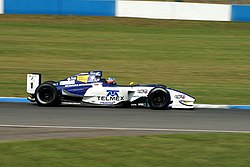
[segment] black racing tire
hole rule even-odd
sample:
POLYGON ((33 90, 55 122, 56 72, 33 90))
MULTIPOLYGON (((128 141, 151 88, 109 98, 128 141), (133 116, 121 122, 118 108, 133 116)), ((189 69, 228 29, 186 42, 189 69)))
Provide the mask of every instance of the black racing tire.
POLYGON ((49 83, 43 83, 45 84, 41 84, 36 90, 35 95, 35 99, 38 105, 43 106, 55 106, 59 104, 60 102, 59 98, 59 94, 55 86, 49 83))
POLYGON ((170 95, 168 91, 162 87, 155 87, 157 88, 153 88, 149 93, 148 98, 148 103, 151 108, 156 110, 160 110, 165 109, 169 106, 171 98, 170 99, 170 95))

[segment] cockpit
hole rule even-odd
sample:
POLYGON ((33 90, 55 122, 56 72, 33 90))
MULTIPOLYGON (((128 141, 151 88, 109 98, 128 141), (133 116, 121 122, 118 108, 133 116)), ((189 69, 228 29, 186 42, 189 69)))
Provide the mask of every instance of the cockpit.
POLYGON ((104 84, 115 85, 116 85, 116 82, 114 78, 110 77, 106 79, 104 78, 102 78, 102 71, 90 71, 92 72, 85 73, 81 73, 76 76, 76 80, 84 83, 88 83, 103 82, 104 84))

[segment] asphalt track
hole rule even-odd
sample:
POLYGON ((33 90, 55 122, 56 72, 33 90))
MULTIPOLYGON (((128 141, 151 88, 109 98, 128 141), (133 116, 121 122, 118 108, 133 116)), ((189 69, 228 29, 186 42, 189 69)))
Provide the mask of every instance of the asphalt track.
POLYGON ((40 107, 36 105, 28 103, 0 103, 0 140, 38 139, 45 138, 83 137, 110 136, 136 135, 153 134, 179 133, 202 132, 233 132, 250 133, 250 110, 210 109, 180 110, 164 110, 158 111, 147 108, 133 108, 129 109, 121 108, 104 108, 88 107, 70 106, 48 107, 40 107))

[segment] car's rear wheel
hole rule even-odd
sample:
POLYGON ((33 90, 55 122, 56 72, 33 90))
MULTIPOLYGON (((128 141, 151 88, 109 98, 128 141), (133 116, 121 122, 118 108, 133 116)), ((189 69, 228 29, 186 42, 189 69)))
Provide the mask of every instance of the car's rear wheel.
POLYGON ((54 106, 59 104, 60 103, 59 98, 59 94, 56 88, 52 84, 46 83, 41 85, 37 88, 35 95, 35 98, 38 105, 45 106, 54 106))
POLYGON ((159 109, 157 110, 165 109, 169 106, 170 102, 170 96, 169 92, 165 89, 161 87, 157 87, 153 89, 150 92, 148 96, 148 100, 149 106, 153 109, 159 109))
POLYGON ((54 81, 46 81, 42 84, 50 84, 52 85, 57 82, 54 81))

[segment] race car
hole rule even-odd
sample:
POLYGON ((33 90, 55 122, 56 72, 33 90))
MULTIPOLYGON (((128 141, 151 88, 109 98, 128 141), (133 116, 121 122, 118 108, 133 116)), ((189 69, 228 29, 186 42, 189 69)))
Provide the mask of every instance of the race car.
POLYGON ((27 74, 27 93, 29 94, 27 98, 29 100, 36 103, 41 106, 54 106, 65 103, 78 103, 84 105, 124 107, 139 106, 143 106, 158 110, 171 108, 184 109, 193 109, 194 107, 195 98, 187 94, 177 90, 168 87, 164 85, 154 84, 142 85, 130 83, 129 85, 118 85, 114 78, 102 78, 102 70, 96 70, 77 74, 62 80, 56 81, 47 81, 41 84, 41 74, 37 73, 33 73, 27 74))

